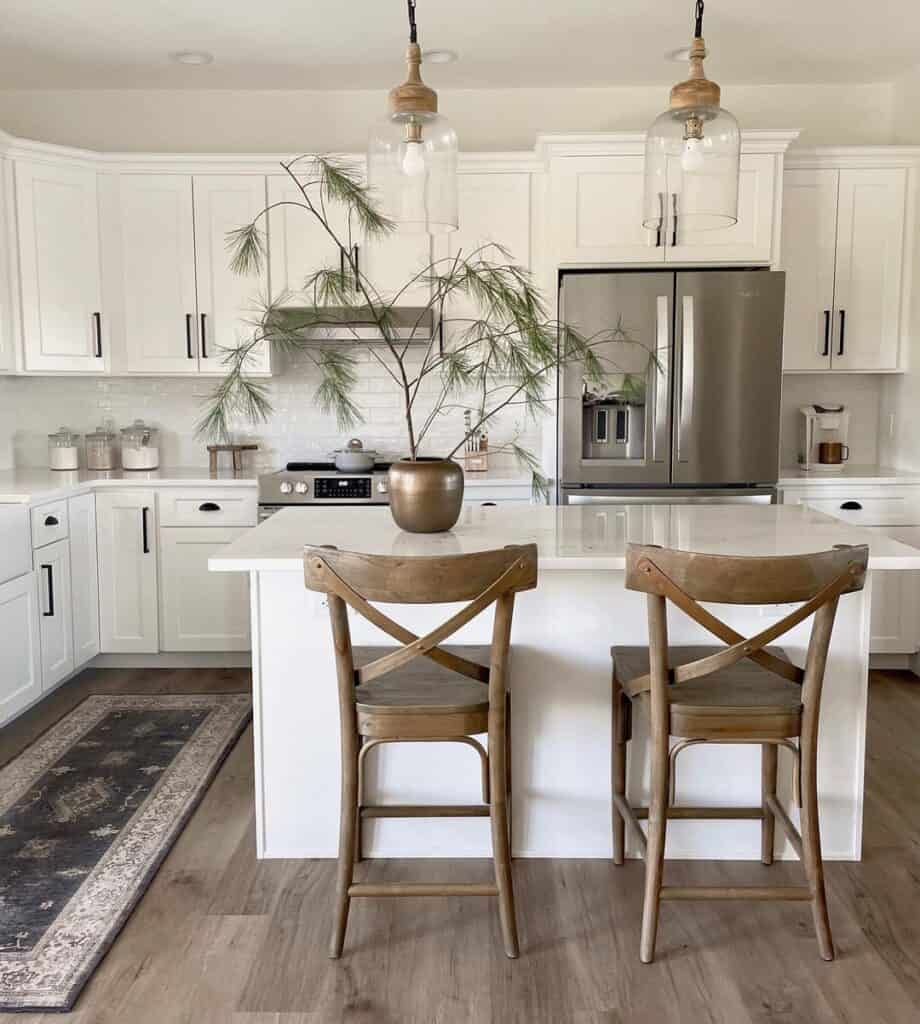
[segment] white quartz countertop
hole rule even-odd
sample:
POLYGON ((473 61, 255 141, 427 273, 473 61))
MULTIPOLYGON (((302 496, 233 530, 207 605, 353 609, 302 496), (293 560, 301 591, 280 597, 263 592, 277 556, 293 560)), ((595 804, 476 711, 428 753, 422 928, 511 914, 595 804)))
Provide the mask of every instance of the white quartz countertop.
POLYGON ((652 543, 696 552, 757 556, 792 555, 829 549, 836 544, 870 544, 870 567, 878 569, 920 569, 920 550, 842 523, 805 505, 609 506, 574 506, 465 507, 455 528, 444 534, 408 534, 397 528, 387 507, 285 509, 221 550, 208 561, 212 571, 301 571, 304 545, 329 545, 370 554, 414 556, 438 554, 458 554, 533 542, 537 543, 541 570, 623 571, 627 542, 652 543))
POLYGON ((833 469, 815 469, 807 471, 799 467, 785 467, 780 472, 778 487, 825 486, 831 487, 842 484, 920 484, 920 473, 888 467, 869 464, 855 464, 845 463, 841 467, 833 469))
POLYGON ((0 503, 19 503, 30 504, 74 495, 99 488, 141 486, 153 484, 164 486, 256 487, 259 473, 255 471, 244 471, 236 477, 231 471, 220 471, 212 477, 207 468, 162 467, 151 471, 134 471, 118 470, 94 472, 86 470, 60 471, 38 468, 23 468, 0 471, 0 503))

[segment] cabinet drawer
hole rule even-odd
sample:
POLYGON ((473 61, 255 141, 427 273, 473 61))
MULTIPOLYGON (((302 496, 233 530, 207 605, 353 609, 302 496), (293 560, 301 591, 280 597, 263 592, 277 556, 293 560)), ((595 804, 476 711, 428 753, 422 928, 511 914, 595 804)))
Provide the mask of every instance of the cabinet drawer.
POLYGON ((183 488, 179 489, 162 490, 159 494, 159 521, 161 526, 254 526, 257 522, 257 493, 255 489, 200 489, 183 488))
POLYGON ((68 508, 66 499, 47 503, 34 507, 31 511, 31 521, 32 543, 34 549, 67 537, 69 533, 68 508))

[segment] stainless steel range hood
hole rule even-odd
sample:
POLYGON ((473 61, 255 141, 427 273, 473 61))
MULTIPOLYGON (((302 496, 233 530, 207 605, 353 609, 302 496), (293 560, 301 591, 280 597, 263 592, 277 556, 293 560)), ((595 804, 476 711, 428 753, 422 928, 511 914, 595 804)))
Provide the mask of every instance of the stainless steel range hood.
MULTIPOLYGON (((383 342, 384 340, 368 306, 328 307, 286 305, 274 309, 272 317, 278 328, 286 332, 294 331, 316 341, 369 342, 383 342)), ((394 340, 422 344, 427 343, 436 327, 433 311, 429 307, 399 306, 392 309, 390 314, 393 325, 394 340)))

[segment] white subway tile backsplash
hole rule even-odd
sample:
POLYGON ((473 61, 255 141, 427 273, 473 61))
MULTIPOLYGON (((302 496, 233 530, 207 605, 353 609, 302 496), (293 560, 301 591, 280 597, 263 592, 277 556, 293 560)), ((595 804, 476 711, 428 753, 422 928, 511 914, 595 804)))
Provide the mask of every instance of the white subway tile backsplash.
MULTIPOLYGON (((84 433, 95 428, 105 417, 112 417, 121 428, 140 416, 161 429, 161 464, 200 467, 207 464, 206 440, 195 437, 196 425, 205 408, 213 383, 201 379, 159 378, 0 377, 0 468, 47 465, 47 435, 64 425, 84 433)), ((259 443, 255 465, 271 469, 288 460, 310 457, 321 458, 355 434, 390 458, 406 452, 405 421, 396 384, 381 365, 367 353, 362 354, 355 396, 366 422, 353 428, 339 429, 334 416, 323 413, 313 397, 320 378, 314 364, 302 356, 288 359, 282 371, 267 384, 275 411, 266 424, 253 425, 243 422, 235 423, 234 439, 259 443)), ((541 423, 526 423, 520 406, 513 406, 489 425, 490 445, 494 448, 522 429, 522 442, 539 454, 541 447, 541 423)), ((444 454, 462 438, 463 402, 455 399, 450 410, 435 418, 424 444, 423 454, 444 454)), ((428 380, 419 391, 417 423, 423 422, 439 390, 437 380, 428 380)), ((494 465, 512 467, 515 461, 508 455, 495 455, 494 465)))

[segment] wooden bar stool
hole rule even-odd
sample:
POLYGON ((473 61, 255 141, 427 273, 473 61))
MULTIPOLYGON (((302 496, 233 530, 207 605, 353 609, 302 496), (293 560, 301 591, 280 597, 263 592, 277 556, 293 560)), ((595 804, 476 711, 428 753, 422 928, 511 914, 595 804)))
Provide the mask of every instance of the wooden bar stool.
POLYGON ((623 864, 626 823, 633 827, 645 855, 646 873, 640 959, 648 964, 654 957, 660 900, 714 899, 801 900, 811 902, 820 955, 832 961, 834 952, 827 910, 820 843, 816 779, 819 710, 829 643, 840 595, 863 589, 868 559, 867 546, 843 547, 811 555, 768 558, 707 555, 648 546, 628 545, 626 588, 647 593, 649 648, 613 648, 613 749, 612 764, 614 864, 623 864), (667 819, 754 819, 762 821, 762 863, 772 864, 775 821, 779 821, 804 865, 808 886, 772 887, 669 887, 662 884, 667 819), (678 753, 691 744, 700 743, 760 743, 762 750, 762 798, 760 808, 673 807, 669 789, 678 753), (651 798, 649 808, 632 808, 626 799, 626 752, 631 733, 631 705, 644 704, 650 722, 651 798), (747 640, 697 602, 732 604, 800 604, 794 612, 747 640), (668 647, 667 612, 668 600, 728 646, 720 648, 668 647), (801 812, 801 835, 776 797, 778 746, 790 748, 796 760, 795 788, 801 812), (804 671, 767 645, 814 615, 804 671), (648 818, 648 840, 638 823, 648 818), (670 736, 680 741, 671 749, 670 736))
POLYGON ((507 801, 510 789, 506 679, 515 593, 537 586, 537 550, 534 544, 465 555, 404 558, 353 553, 327 547, 307 547, 304 558, 306 588, 327 594, 336 660, 340 714, 342 771, 340 828, 335 917, 329 955, 337 959, 342 953, 350 903, 352 897, 409 896, 498 895, 505 950, 509 958, 519 956, 511 872, 507 801), (495 884, 360 884, 352 880, 362 819, 377 817, 463 817, 488 816, 491 820, 495 884), (475 747, 482 761, 483 805, 369 806, 363 803, 363 769, 366 756, 376 745, 393 742, 459 742, 475 747), (422 638, 391 620, 370 602, 394 604, 432 604, 468 601, 467 605, 422 638), (496 607, 490 647, 441 647, 442 642, 494 603, 496 607), (404 646, 379 649, 352 647, 347 605, 404 646), (488 666, 465 656, 477 651, 486 653, 488 666), (488 752, 472 737, 488 733, 488 752), (357 663, 376 653, 377 657, 357 668, 357 663), (427 668, 415 659, 425 657, 427 668))

